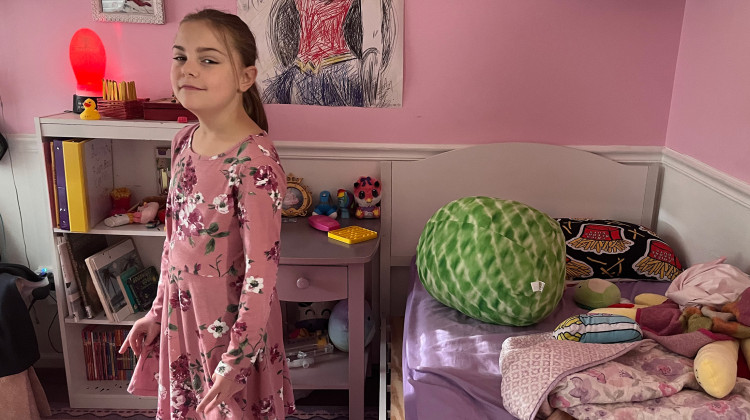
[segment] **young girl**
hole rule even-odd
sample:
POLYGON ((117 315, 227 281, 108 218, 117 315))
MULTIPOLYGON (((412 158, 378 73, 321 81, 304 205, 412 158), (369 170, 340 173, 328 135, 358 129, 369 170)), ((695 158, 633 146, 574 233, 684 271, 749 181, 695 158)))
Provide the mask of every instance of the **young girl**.
POLYGON ((158 293, 148 314, 135 323, 119 353, 131 347, 139 358, 128 391, 137 395, 158 395, 158 419, 281 419, 295 410, 284 352, 280 305, 275 288, 279 255, 281 203, 286 190, 286 178, 275 149, 266 132, 267 122, 255 83, 257 54, 253 34, 238 16, 208 9, 186 16, 181 23, 174 42, 171 75, 172 88, 179 102, 198 117, 199 123, 179 131, 172 143, 172 178, 167 201, 166 239, 162 256, 158 293))

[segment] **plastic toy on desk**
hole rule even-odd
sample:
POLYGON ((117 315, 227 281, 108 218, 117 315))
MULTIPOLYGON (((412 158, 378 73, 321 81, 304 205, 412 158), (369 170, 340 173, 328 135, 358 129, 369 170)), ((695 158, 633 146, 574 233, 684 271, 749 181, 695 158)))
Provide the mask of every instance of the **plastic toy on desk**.
POLYGON ((358 226, 349 226, 344 228, 333 230, 328 232, 328 237, 348 244, 353 244, 377 238, 377 232, 358 226))
POLYGON ((330 218, 329 216, 319 215, 313 215, 308 218, 308 223, 314 228, 323 231, 329 231, 341 228, 340 227, 340 223, 334 219, 330 218))

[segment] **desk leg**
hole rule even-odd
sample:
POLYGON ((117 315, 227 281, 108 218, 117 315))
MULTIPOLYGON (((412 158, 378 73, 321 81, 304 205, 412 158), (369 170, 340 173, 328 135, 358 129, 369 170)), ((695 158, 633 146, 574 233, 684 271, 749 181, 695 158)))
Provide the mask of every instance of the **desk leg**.
POLYGON ((364 333, 364 296, 365 264, 350 264, 348 271, 348 293, 349 345, 349 420, 364 420, 364 376, 365 372, 364 333))

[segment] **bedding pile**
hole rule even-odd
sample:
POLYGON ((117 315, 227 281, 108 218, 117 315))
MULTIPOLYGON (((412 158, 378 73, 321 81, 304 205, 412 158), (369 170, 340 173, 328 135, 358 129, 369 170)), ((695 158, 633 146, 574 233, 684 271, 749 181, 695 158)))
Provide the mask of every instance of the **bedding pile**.
POLYGON ((703 392, 695 378, 692 359, 671 352, 652 340, 629 343, 598 345, 556 340, 548 333, 507 338, 504 343, 500 358, 500 365, 503 377, 501 388, 505 408, 519 419, 532 419, 539 413, 545 416, 550 415, 555 409, 563 411, 576 418, 612 418, 619 419, 642 418, 646 412, 649 418, 680 419, 745 418, 745 413, 750 413, 750 381, 739 377, 732 394, 723 399, 715 399, 703 392))

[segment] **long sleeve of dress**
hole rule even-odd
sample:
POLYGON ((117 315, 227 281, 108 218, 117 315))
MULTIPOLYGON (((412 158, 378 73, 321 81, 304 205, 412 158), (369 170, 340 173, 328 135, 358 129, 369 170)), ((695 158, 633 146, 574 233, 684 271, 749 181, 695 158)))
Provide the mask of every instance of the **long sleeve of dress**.
POLYGON ((168 233, 163 245, 162 257, 161 259, 159 279, 157 289, 157 294, 148 313, 144 316, 152 318, 158 322, 160 322, 162 318, 162 313, 164 298, 166 292, 168 280, 168 275, 170 244, 170 235, 168 233))
POLYGON ((231 342, 216 368, 216 373, 224 375, 233 370, 247 369, 256 359, 259 353, 268 345, 267 326, 272 305, 277 298, 275 289, 279 258, 279 246, 281 222, 281 200, 286 190, 286 177, 277 160, 267 156, 262 156, 246 163, 241 171, 246 175, 236 191, 236 216, 242 241, 245 260, 244 280, 237 310, 237 319, 232 327, 231 342))

